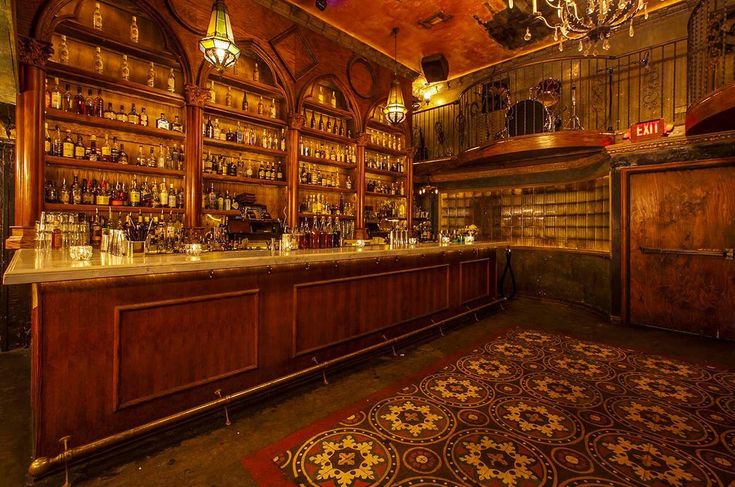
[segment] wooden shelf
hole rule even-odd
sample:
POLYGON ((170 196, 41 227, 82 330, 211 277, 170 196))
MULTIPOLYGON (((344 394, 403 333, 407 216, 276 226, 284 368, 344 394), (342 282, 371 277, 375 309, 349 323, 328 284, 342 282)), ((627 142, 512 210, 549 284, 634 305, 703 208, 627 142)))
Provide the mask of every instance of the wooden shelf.
POLYGON ((136 213, 140 212, 145 213, 180 214, 184 213, 184 209, 180 208, 175 208, 161 207, 157 208, 145 207, 119 206, 85 205, 81 205, 54 203, 44 203, 44 207, 46 211, 77 212, 91 212, 97 210, 101 212, 111 210, 114 212, 119 212, 136 213))
POLYGON ((137 125, 103 118, 77 114, 50 108, 46 108, 46 119, 51 120, 88 125, 105 129, 148 136, 163 138, 180 141, 185 139, 185 134, 177 131, 159 129, 155 127, 137 125))
POLYGON ((215 71, 209 75, 209 79, 221 84, 249 92, 256 93, 267 97, 282 100, 284 97, 279 88, 276 86, 252 80, 246 80, 225 74, 220 74, 215 71))
POLYGON ((107 32, 103 33, 72 20, 65 20, 60 23, 56 29, 57 33, 65 35, 72 39, 86 43, 94 47, 98 46, 150 62, 171 67, 179 64, 176 57, 167 52, 160 51, 134 44, 130 44, 129 41, 113 37, 107 32))
POLYGON ((319 139, 325 139, 342 144, 349 145, 353 145, 356 143, 354 139, 348 138, 344 136, 336 135, 331 133, 318 130, 307 127, 302 127, 304 128, 299 129, 300 134, 319 139))
POLYGON ((358 168, 356 164, 330 160, 331 159, 326 159, 311 157, 299 156, 299 162, 311 163, 321 165, 336 167, 351 170, 358 168))
POLYGON ((368 197, 379 197, 388 198, 399 199, 403 199, 408 198, 404 195, 395 195, 387 194, 372 192, 367 192, 366 190, 365 195, 368 197))
POLYGON ((54 62, 47 62, 47 75, 50 77, 58 77, 64 80, 74 81, 94 88, 106 90, 112 92, 122 93, 148 100, 177 107, 183 107, 185 101, 183 95, 176 93, 172 93, 162 89, 149 87, 141 83, 132 82, 102 74, 82 70, 72 67, 54 62))
POLYGON ((87 169, 140 174, 145 174, 183 178, 185 172, 176 170, 153 167, 98 161, 92 161, 52 156, 46 155, 45 159, 47 164, 53 166, 87 169))
POLYGON ((355 118, 352 112, 342 109, 334 107, 324 104, 316 102, 312 100, 304 100, 303 105, 309 110, 313 110, 319 113, 327 114, 333 117, 350 119, 351 120, 355 118))
POLYGON ((265 148, 261 146, 257 146, 237 143, 235 142, 222 141, 205 137, 202 144, 206 147, 215 147, 233 150, 241 152, 248 152, 274 156, 277 157, 285 157, 287 153, 284 151, 273 149, 265 148))
POLYGON ((205 115, 213 115, 232 118, 250 123, 263 124, 275 127, 282 128, 286 128, 286 122, 281 119, 276 119, 257 114, 257 113, 246 112, 229 107, 219 105, 207 104, 204 109, 205 115))
POLYGON ((241 216, 242 214, 240 210, 222 210, 206 209, 202 209, 200 213, 221 216, 241 216))
POLYGON ((338 218, 342 220, 354 220, 356 216, 350 215, 339 215, 323 214, 305 213, 299 212, 299 218, 311 218, 316 217, 320 218, 323 217, 338 218))
POLYGON ((365 168, 366 175, 367 174, 390 176, 397 178, 405 178, 407 177, 405 173, 375 169, 365 168))
POLYGON ((409 154, 405 151, 400 151, 381 146, 373 143, 368 143, 366 146, 366 150, 395 156, 404 157, 409 154))
POLYGON ((315 191, 320 192, 331 192, 353 194, 357 191, 350 189, 335 187, 317 185, 309 184, 303 184, 299 183, 299 189, 315 191))
POLYGON ((401 128, 394 126, 392 126, 372 119, 367 121, 367 126, 377 130, 396 135, 403 135, 403 132, 401 128))
POLYGON ((212 181, 216 181, 228 183, 243 184, 253 185, 274 186, 283 187, 287 186, 287 181, 276 181, 257 178, 252 178, 231 176, 207 173, 203 173, 201 177, 205 180, 212 181))

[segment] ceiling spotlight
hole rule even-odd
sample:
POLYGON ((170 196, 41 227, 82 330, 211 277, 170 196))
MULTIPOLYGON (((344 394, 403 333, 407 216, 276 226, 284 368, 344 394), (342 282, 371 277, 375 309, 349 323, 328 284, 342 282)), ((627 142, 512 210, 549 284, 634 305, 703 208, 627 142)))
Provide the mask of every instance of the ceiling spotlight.
POLYGON ((324 11, 327 7, 327 0, 316 0, 315 5, 320 11, 324 11))

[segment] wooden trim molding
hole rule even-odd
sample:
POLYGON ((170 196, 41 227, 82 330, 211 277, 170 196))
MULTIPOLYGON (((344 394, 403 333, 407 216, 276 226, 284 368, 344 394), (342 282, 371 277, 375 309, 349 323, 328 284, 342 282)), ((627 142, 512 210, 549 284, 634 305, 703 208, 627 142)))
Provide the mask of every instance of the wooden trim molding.
POLYGON ((490 268, 491 259, 488 257, 486 258, 460 262, 459 269, 460 296, 462 305, 464 305, 472 301, 489 296, 491 291, 490 278, 491 275, 490 268), (485 272, 486 276, 485 283, 485 290, 483 294, 475 296, 469 298, 465 298, 464 277, 464 269, 466 265, 477 264, 480 263, 486 263, 485 272))

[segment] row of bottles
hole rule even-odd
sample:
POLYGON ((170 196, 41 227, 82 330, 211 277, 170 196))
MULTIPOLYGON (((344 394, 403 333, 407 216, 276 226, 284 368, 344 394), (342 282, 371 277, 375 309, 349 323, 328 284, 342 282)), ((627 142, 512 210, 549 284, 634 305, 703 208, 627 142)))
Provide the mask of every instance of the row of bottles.
POLYGON ((299 155, 305 157, 310 157, 344 163, 356 164, 357 158, 355 147, 341 144, 330 144, 328 148, 325 142, 299 136, 299 155))
POLYGON ((369 169, 402 173, 404 172, 404 166, 403 157, 394 157, 386 154, 382 154, 370 151, 366 151, 366 167, 369 169))
POLYGON ((375 214, 374 216, 379 219, 388 218, 406 218, 407 215, 405 202, 401 201, 399 202, 388 200, 382 202, 373 210, 375 214))
POLYGON ((311 213, 317 215, 353 216, 355 208, 353 203, 345 200, 341 193, 337 204, 331 203, 324 194, 315 194, 304 194, 299 204, 299 213, 311 213))
POLYGON ((84 137, 80 134, 76 134, 76 140, 72 136, 71 130, 67 130, 63 138, 59 126, 55 126, 55 134, 52 139, 46 124, 45 145, 45 153, 51 156, 93 161, 109 162, 183 171, 185 155, 183 144, 174 144, 170 147, 159 144, 157 152, 154 146, 147 146, 145 151, 143 145, 139 145, 136 153, 127 153, 124 144, 118 142, 117 137, 110 138, 108 133, 104 134, 102 143, 98 143, 96 135, 89 136, 89 143, 85 144, 84 137))
POLYGON ((237 160, 231 157, 220 154, 212 154, 208 151, 203 158, 203 172, 206 174, 216 174, 244 178, 254 178, 273 181, 285 181, 285 175, 282 161, 273 161, 243 160, 242 156, 238 156, 237 160))
MULTIPOLYGON (((157 69, 154 62, 149 62, 145 83, 148 87, 165 89, 172 93, 176 93, 176 78, 173 66, 168 68, 168 76, 163 86, 163 82, 158 80, 157 69)), ((94 72, 101 75, 111 75, 111 73, 105 71, 106 60, 112 55, 117 55, 117 53, 104 53, 98 45, 94 52, 94 72)), ((61 35, 58 48, 55 47, 55 51, 59 53, 58 60, 59 64, 69 64, 69 54, 70 52, 66 35, 61 35)), ((127 54, 122 54, 120 60, 120 71, 117 73, 121 80, 130 81, 131 67, 127 54)))
MULTIPOLYGON (((252 105, 248 99, 248 91, 243 91, 242 97, 240 105, 241 111, 248 113, 252 112, 262 116, 267 116, 276 119, 278 118, 278 104, 272 96, 266 106, 262 95, 259 96, 258 104, 252 105)), ((225 107, 232 108, 234 105, 234 97, 232 87, 228 85, 223 102, 225 107)), ((210 81, 209 100, 210 104, 217 104, 217 97, 215 87, 215 81, 210 81)))
POLYGON ((346 125, 347 122, 343 119, 334 117, 313 111, 315 110, 308 111, 305 107, 303 111, 305 127, 334 135, 350 138, 352 137, 351 131, 346 125))
POLYGON ((347 175, 343 183, 341 175, 338 170, 326 171, 322 172, 322 168, 316 168, 311 164, 301 162, 299 172, 299 180, 301 184, 314 185, 352 190, 353 186, 351 175, 347 175))
MULTIPOLYGON (((95 2, 95 8, 92 15, 92 28, 99 31, 103 31, 103 19, 101 6, 99 2, 95 2)), ((137 44, 139 41, 139 30, 137 22, 137 16, 132 15, 129 30, 129 38, 132 43, 137 44)), ((123 11, 119 9, 116 13, 117 19, 123 11)))
POLYGON ((400 135, 391 134, 378 130, 367 127, 366 132, 370 139, 370 143, 376 145, 390 149, 399 151, 403 150, 402 145, 402 139, 400 135))
POLYGON ((405 196, 405 186, 404 182, 395 181, 391 183, 385 181, 368 179, 367 182, 367 192, 372 193, 376 193, 390 195, 396 195, 405 196))
POLYGON ((232 142, 252 146, 256 146, 268 149, 286 151, 286 138, 285 129, 280 129, 280 136, 277 131, 264 128, 256 130, 253 126, 244 126, 238 121, 235 126, 230 125, 220 124, 219 118, 212 121, 211 116, 203 124, 202 131, 203 137, 211 139, 232 142))
POLYGON ((332 218, 324 217, 319 218, 314 216, 312 225, 309 225, 308 219, 303 219, 301 223, 294 233, 296 234, 299 249, 337 248, 342 246, 344 240, 349 239, 354 232, 354 225, 347 222, 340 222, 339 217, 332 218))
POLYGON ((124 182, 109 183, 103 179, 100 183, 95 178, 90 181, 84 179, 80 182, 78 176, 74 175, 71 185, 67 184, 66 178, 62 178, 62 182, 59 186, 52 180, 47 180, 45 187, 45 201, 49 203, 84 205, 144 207, 159 208, 184 208, 184 192, 181 186, 177 190, 171 182, 167 187, 165 177, 160 184, 156 181, 149 183, 146 177, 141 186, 134 176, 129 188, 124 182))
POLYGON ((330 90, 331 92, 327 101, 327 95, 325 92, 325 87, 319 84, 319 88, 317 94, 317 103, 324 105, 328 105, 334 108, 337 108, 337 98, 335 90, 330 90))
POLYGON ((230 194, 229 190, 223 191, 216 191, 213 182, 208 191, 204 188, 202 196, 202 209, 207 210, 223 210, 227 211, 239 209, 239 203, 235 200, 235 196, 230 194))
MULTIPOLYGON (((97 95, 93 96, 93 88, 87 88, 87 96, 85 97, 81 86, 77 86, 77 94, 73 95, 68 84, 62 89, 58 78, 54 78, 54 86, 47 85, 45 96, 45 107, 72 113, 122 122, 146 127, 150 126, 150 120, 144 106, 138 112, 135 102, 131 104, 130 110, 126 110, 125 106, 121 103, 119 111, 115 111, 111 102, 105 106, 101 88, 97 90, 97 95)), ((182 133, 184 132, 184 127, 180 119, 179 115, 175 115, 173 121, 169 121, 165 113, 161 113, 159 118, 155 120, 154 126, 159 129, 176 131, 182 133)))

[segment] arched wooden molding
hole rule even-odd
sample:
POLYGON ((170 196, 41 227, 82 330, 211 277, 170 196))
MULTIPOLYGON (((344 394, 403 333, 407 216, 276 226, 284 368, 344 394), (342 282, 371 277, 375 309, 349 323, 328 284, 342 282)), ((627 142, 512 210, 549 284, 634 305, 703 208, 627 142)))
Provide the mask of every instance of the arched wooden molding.
POLYGON ((337 108, 350 113, 353 120, 353 136, 359 134, 363 129, 363 121, 360 112, 358 103, 350 88, 340 79, 333 75, 329 74, 316 77, 305 84, 300 93, 297 110, 300 114, 304 108, 304 104, 310 102, 318 104, 318 92, 317 87, 320 85, 333 89, 337 95, 337 108))

